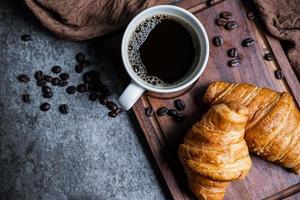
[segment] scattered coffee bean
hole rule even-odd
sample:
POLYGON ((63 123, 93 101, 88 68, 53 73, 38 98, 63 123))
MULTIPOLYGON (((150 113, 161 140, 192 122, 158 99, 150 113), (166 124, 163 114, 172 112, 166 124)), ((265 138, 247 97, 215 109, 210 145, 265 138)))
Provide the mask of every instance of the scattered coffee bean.
POLYGON ((43 93, 43 95, 44 98, 49 98, 53 97, 53 93, 51 92, 47 92, 43 93))
POLYGON ((225 25, 225 29, 230 30, 232 30, 238 28, 238 25, 236 21, 230 21, 225 25))
POLYGON ((113 102, 109 101, 106 103, 106 107, 110 110, 115 111, 113 110, 117 110, 118 106, 113 102))
POLYGON ((52 79, 52 77, 48 75, 44 75, 44 80, 47 82, 52 82, 53 77, 52 79))
POLYGON ((240 64, 240 60, 236 59, 231 59, 233 60, 228 61, 228 65, 231 67, 236 67, 240 64))
POLYGON ((94 101, 95 101, 99 98, 98 97, 97 93, 90 93, 89 98, 89 100, 94 101))
POLYGON ((174 117, 172 116, 176 116, 178 112, 176 111, 178 110, 173 109, 169 109, 167 113, 168 115, 174 117))
POLYGON ((115 118, 117 115, 118 114, 114 111, 110 111, 108 114, 109 117, 115 118))
POLYGON ((35 79, 39 81, 40 80, 44 79, 44 75, 42 71, 36 71, 34 75, 35 79))
POLYGON ((83 74, 83 81, 86 83, 92 82, 93 81, 92 76, 90 72, 87 72, 83 74))
POLYGON ((238 50, 236 48, 232 48, 228 50, 228 56, 234 58, 236 58, 238 55, 238 50))
POLYGON ((278 79, 283 79, 284 78, 284 74, 283 74, 282 70, 279 69, 274 72, 275 73, 275 77, 278 79))
POLYGON ((84 68, 85 67, 81 64, 77 64, 75 67, 75 71, 78 73, 82 73, 84 68))
POLYGON ((62 73, 58 76, 63 80, 65 80, 69 79, 69 74, 67 73, 62 73))
POLYGON ((41 87, 47 86, 46 85, 46 81, 44 80, 39 80, 38 82, 37 80, 37 85, 41 87))
POLYGON ((101 95, 99 95, 99 101, 102 105, 106 105, 107 104, 108 100, 105 96, 101 95))
POLYGON ((24 41, 31 41, 32 39, 30 35, 26 34, 25 34, 21 36, 21 40, 24 41))
POLYGON ((47 93, 52 92, 52 89, 48 86, 43 86, 42 88, 42 92, 47 93))
POLYGON ((79 84, 77 87, 77 91, 81 93, 83 93, 85 91, 85 87, 84 84, 79 84))
POLYGON ((219 19, 215 19, 217 20, 215 21, 218 26, 225 26, 227 23, 229 21, 223 18, 217 18, 219 19))
POLYGON ((232 13, 228 11, 223 11, 225 12, 221 12, 220 17, 225 19, 230 20, 232 17, 232 13))
POLYGON ((29 82, 30 81, 30 77, 26 74, 21 74, 18 76, 18 80, 22 82, 29 82))
POLYGON ((59 111, 63 114, 67 114, 69 111, 69 106, 66 104, 63 104, 59 105, 59 111))
POLYGON ((221 46, 224 42, 223 38, 221 36, 217 36, 213 38, 213 42, 215 46, 221 46))
POLYGON ((208 0, 206 3, 208 7, 213 6, 215 4, 214 0, 208 0))
POLYGON ((118 108, 118 109, 114 111, 117 115, 118 115, 123 112, 123 109, 122 108, 118 108))
POLYGON ((242 45, 245 47, 249 47, 253 45, 254 45, 254 39, 250 38, 247 38, 242 41, 242 45))
POLYGON ((84 86, 84 88, 86 92, 94 90, 93 89, 92 84, 90 83, 85 83, 84 86))
POLYGON ((250 20, 254 20, 256 17, 255 13, 253 11, 249 11, 247 14, 248 19, 250 20))
POLYGON ((59 80, 59 86, 64 87, 68 85, 68 81, 64 80, 59 80))
POLYGON ((52 80, 52 84, 53 86, 57 86, 59 84, 60 80, 59 78, 53 78, 52 80))
POLYGON ((53 66, 51 70, 53 73, 57 74, 61 72, 61 67, 59 66, 53 66))
POLYGON ((31 99, 30 101, 30 95, 28 94, 23 94, 22 97, 23 102, 26 103, 30 103, 31 99))
POLYGON ((168 110, 169 109, 165 107, 161 107, 157 110, 156 114, 159 116, 165 116, 167 114, 168 110))
POLYGON ((42 103, 40 106, 40 110, 44 111, 44 112, 49 110, 51 106, 50 105, 49 103, 42 103))
POLYGON ((271 61, 275 58, 274 57, 272 53, 266 53, 264 57, 266 59, 264 60, 271 61))
POLYGON ((153 109, 151 107, 147 107, 145 110, 145 114, 148 118, 149 117, 153 115, 153 109))
POLYGON ((185 104, 183 100, 179 99, 178 99, 174 101, 174 105, 177 110, 180 111, 184 110, 185 108, 185 104))
POLYGON ((83 63, 85 59, 85 55, 83 53, 80 53, 76 54, 75 58, 78 63, 83 63))
POLYGON ((70 86, 66 88, 66 92, 69 94, 74 94, 76 92, 77 88, 74 86, 70 86))
POLYGON ((183 113, 179 113, 173 117, 173 120, 178 123, 184 121, 185 119, 185 114, 183 113))

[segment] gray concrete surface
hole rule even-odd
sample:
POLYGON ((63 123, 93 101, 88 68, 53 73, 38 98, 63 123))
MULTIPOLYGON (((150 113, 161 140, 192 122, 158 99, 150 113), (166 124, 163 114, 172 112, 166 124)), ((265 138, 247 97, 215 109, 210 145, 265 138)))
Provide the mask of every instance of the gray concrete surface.
POLYGON ((0 143, 0 199, 29 200, 41 199, 46 200, 62 200, 66 199, 75 200, 137 199, 167 199, 158 178, 154 164, 140 129, 129 114, 124 114, 115 119, 107 117, 107 109, 98 103, 87 101, 87 94, 67 95, 63 88, 54 87, 54 97, 48 101, 52 107, 48 112, 44 113, 39 110, 40 103, 46 100, 41 97, 40 89, 36 86, 32 75, 37 70, 42 70, 50 73, 50 67, 57 64, 62 66, 63 70, 71 74, 70 84, 79 84, 80 76, 74 72, 75 54, 79 52, 85 53, 101 73, 103 80, 113 92, 112 99, 116 100, 124 87, 120 82, 116 71, 110 62, 114 55, 108 55, 105 42, 92 40, 87 42, 79 43, 63 41, 48 33, 29 12, 21 1, 1 0, 0 5, 0 143), (17 81, 16 76, 21 73, 31 74, 32 81, 25 84, 17 81), (59 103, 68 103, 71 111, 68 115, 63 115, 58 112, 59 103), (30 93, 34 101, 28 106, 21 102, 21 95, 25 92, 30 93), (25 33, 32 34, 32 42, 25 42, 20 40, 20 36, 25 33))

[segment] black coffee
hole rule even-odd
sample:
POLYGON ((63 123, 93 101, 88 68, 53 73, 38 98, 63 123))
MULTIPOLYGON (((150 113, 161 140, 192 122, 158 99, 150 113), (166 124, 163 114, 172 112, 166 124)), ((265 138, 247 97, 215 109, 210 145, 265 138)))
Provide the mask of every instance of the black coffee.
POLYGON ((169 86, 179 82, 193 70, 198 60, 199 50, 200 52, 199 42, 195 38, 195 34, 189 25, 177 17, 169 15, 157 15, 143 21, 136 29, 132 35, 128 47, 129 59, 133 69, 138 76, 147 83, 156 86, 169 86))

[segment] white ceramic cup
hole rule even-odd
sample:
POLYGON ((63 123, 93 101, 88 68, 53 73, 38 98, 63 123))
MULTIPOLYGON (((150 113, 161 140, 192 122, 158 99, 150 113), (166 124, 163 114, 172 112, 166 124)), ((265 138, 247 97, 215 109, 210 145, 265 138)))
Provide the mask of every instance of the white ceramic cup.
POLYGON ((119 98, 119 102, 125 110, 129 110, 144 92, 145 90, 160 93, 168 93, 177 92, 184 89, 188 87, 196 81, 200 76, 203 72, 207 64, 209 53, 209 43, 207 35, 205 30, 203 26, 197 18, 187 10, 175 6, 167 5, 161 5, 149 8, 140 13, 135 17, 132 20, 127 27, 125 32, 123 36, 121 48, 121 53, 124 66, 127 72, 131 78, 131 82, 119 98), (189 73, 187 77, 175 84, 167 87, 154 86, 146 83, 140 78, 136 74, 133 70, 129 60, 128 53, 128 45, 132 34, 141 22, 148 18, 159 14, 163 14, 176 16, 188 24, 189 24, 195 33, 195 35, 200 43, 200 53, 198 61, 193 71, 189 73))

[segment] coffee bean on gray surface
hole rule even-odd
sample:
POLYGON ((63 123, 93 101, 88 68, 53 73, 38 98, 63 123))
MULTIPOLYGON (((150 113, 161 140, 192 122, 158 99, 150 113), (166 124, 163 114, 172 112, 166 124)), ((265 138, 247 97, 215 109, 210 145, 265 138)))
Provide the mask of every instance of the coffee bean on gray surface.
POLYGON ((70 86, 66 88, 66 92, 69 94, 74 94, 77 90, 78 89, 74 86, 70 86))
POLYGON ((92 82, 93 81, 91 72, 87 72, 83 74, 83 81, 86 83, 92 82))
POLYGON ((177 110, 173 109, 169 109, 167 113, 168 115, 173 117, 173 116, 177 115, 178 111, 177 113, 177 110))
POLYGON ((60 79, 65 80, 69 79, 69 74, 67 73, 62 73, 59 75, 60 79))
POLYGON ((99 98, 98 97, 97 93, 92 92, 91 94, 90 92, 89 99, 89 100, 94 101, 95 101, 99 98))
POLYGON ((84 84, 79 84, 77 87, 77 91, 81 93, 85 92, 85 88, 84 84))
POLYGON ((36 71, 34 75, 35 79, 39 81, 43 79, 44 79, 44 75, 42 71, 36 71))
POLYGON ((108 101, 107 97, 103 96, 104 95, 99 95, 99 101, 102 105, 106 105, 108 101))
POLYGON ((42 88, 42 92, 47 93, 52 92, 52 89, 48 86, 43 86, 42 88))
POLYGON ((238 23, 235 21, 231 21, 227 22, 227 24, 225 25, 225 29, 230 30, 232 30, 238 28, 238 23))
POLYGON ((209 7, 214 5, 215 3, 215 1, 213 0, 208 0, 206 3, 208 7, 209 5, 209 7))
POLYGON ((174 104, 175 108, 179 111, 183 111, 185 109, 185 105, 184 101, 180 99, 176 99, 174 102, 174 104))
POLYGON ((25 42, 30 41, 32 40, 32 39, 30 35, 29 34, 25 34, 21 36, 21 40, 23 41, 27 41, 25 42))
POLYGON ((48 111, 50 108, 51 107, 49 103, 45 102, 47 103, 42 103, 40 106, 40 110, 46 112, 44 111, 48 111))
POLYGON ((218 26, 225 26, 227 23, 229 21, 224 18, 217 18, 216 21, 215 21, 218 26))
POLYGON ((222 45, 224 42, 223 38, 221 36, 217 36, 213 38, 213 42, 215 46, 222 46, 222 45))
POLYGON ((250 38, 247 38, 242 41, 242 45, 245 47, 249 47, 253 45, 254 45, 255 42, 254 39, 250 38))
POLYGON ((78 63, 83 63, 85 60, 85 55, 83 53, 80 53, 76 54, 75 58, 78 63))
POLYGON ((52 82, 53 77, 52 79, 52 77, 48 75, 44 75, 44 80, 47 82, 52 82))
POLYGON ((283 79, 284 77, 284 75, 281 69, 277 69, 274 73, 276 78, 279 79, 283 79))
POLYGON ((63 104, 59 105, 59 111, 63 114, 67 114, 69 111, 69 106, 66 104, 63 104))
POLYGON ((228 60, 228 65, 231 67, 238 67, 236 66, 240 65, 240 60, 238 59, 233 59, 229 61, 228 60))
POLYGON ((253 11, 249 11, 248 13, 247 11, 247 16, 249 20, 254 20, 256 17, 255 13, 253 11))
POLYGON ((57 86, 59 83, 60 79, 58 78, 53 78, 51 82, 53 86, 57 86))
POLYGON ((179 113, 173 117, 173 120, 178 123, 184 121, 185 119, 185 114, 183 113, 179 113))
POLYGON ((30 81, 30 77, 26 74, 21 74, 18 76, 18 80, 21 82, 29 82, 30 81))
POLYGON ((39 80, 38 82, 37 80, 37 84, 39 87, 43 87, 46 86, 46 81, 44 80, 39 80))
POLYGON ((228 11, 223 11, 222 13, 221 11, 220 17, 225 19, 230 20, 232 17, 232 13, 228 11))
POLYGON ((268 61, 270 61, 274 60, 274 58, 273 54, 269 52, 270 53, 266 53, 264 56, 264 59, 268 61))
POLYGON ((53 93, 51 92, 44 92, 42 96, 45 98, 49 98, 53 97, 53 93))
POLYGON ((236 48, 232 48, 228 50, 228 56, 234 58, 236 58, 238 55, 238 50, 236 48))
POLYGON ((110 111, 108 114, 109 117, 114 118, 118 115, 117 114, 115 111, 110 111))
POLYGON ((26 103, 30 103, 31 102, 30 97, 30 95, 28 94, 23 94, 22 97, 23 102, 26 103))
POLYGON ((106 107, 110 110, 114 111, 117 110, 118 106, 113 102, 109 101, 106 103, 106 107))
POLYGON ((57 74, 61 72, 61 67, 59 66, 53 66, 51 70, 53 73, 57 74))
POLYGON ((148 118, 149 117, 153 115, 153 109, 151 107, 147 107, 145 110, 145 114, 148 118))
POLYGON ((159 116, 165 116, 167 114, 168 110, 169 109, 165 107, 161 107, 157 110, 156 114, 159 116))
POLYGON ((79 63, 81 64, 77 64, 75 67, 75 71, 78 73, 82 73, 84 68, 83 64, 79 63))
POLYGON ((64 87, 68 85, 68 81, 64 80, 59 80, 59 86, 64 87))

